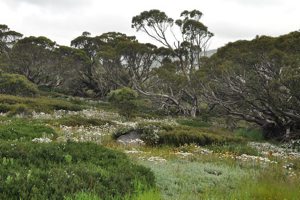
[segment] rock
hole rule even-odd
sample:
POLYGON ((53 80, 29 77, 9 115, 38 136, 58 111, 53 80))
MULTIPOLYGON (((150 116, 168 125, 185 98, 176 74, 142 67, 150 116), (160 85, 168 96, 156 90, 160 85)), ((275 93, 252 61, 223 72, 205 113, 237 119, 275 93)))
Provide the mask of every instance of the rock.
POLYGON ((145 143, 142 139, 141 141, 141 136, 135 131, 133 131, 121 136, 117 139, 117 142, 125 145, 144 145, 145 143))

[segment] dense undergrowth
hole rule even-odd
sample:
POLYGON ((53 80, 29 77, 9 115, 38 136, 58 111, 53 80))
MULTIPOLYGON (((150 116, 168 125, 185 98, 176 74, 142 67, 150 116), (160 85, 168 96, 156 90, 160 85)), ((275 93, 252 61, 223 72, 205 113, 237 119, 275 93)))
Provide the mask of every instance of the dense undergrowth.
POLYGON ((1 142, 0 153, 1 162, 0 173, 0 199, 62 199, 67 196, 72 197, 77 193, 82 191, 95 194, 102 199, 118 199, 127 195, 132 196, 137 190, 137 185, 142 191, 154 186, 154 177, 150 170, 138 165, 132 164, 124 154, 116 152, 94 144, 88 143, 37 144, 27 143, 19 143, 1 142))

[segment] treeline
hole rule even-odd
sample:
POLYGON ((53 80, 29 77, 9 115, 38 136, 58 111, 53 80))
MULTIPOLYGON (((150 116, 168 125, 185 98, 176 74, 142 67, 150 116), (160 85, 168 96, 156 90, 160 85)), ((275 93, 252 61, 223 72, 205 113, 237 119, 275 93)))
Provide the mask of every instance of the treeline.
POLYGON ((158 9, 143 12, 132 18, 132 28, 144 33, 159 43, 160 47, 150 44, 140 43, 135 37, 115 32, 111 32, 96 36, 86 32, 71 41, 71 47, 59 45, 45 37, 24 37, 19 33, 11 30, 5 25, 0 25, 0 66, 2 71, 8 73, 15 73, 23 75, 32 82, 38 85, 40 89, 50 89, 73 95, 84 96, 95 98, 103 98, 113 90, 125 87, 133 89, 141 95, 150 99, 155 105, 171 114, 177 114, 195 117, 204 113, 223 116, 229 116, 255 123, 263 128, 266 137, 272 138, 299 137, 300 121, 300 35, 299 31, 275 38, 264 36, 259 36, 251 41, 237 41, 219 49, 216 54, 209 58, 205 56, 209 42, 213 35, 201 21, 202 14, 199 10, 183 11, 178 19, 172 19, 158 9))

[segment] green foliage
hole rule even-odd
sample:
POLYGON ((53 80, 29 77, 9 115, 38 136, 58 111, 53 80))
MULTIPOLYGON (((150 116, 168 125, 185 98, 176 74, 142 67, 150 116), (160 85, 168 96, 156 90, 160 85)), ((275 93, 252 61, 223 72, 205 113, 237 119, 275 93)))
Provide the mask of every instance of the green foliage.
POLYGON ((71 197, 65 197, 64 200, 101 200, 100 197, 99 197, 96 195, 92 193, 82 192, 78 192, 80 193, 76 193, 73 198, 71 197))
POLYGON ((262 141, 263 139, 263 135, 261 130, 255 129, 249 129, 241 128, 237 130, 236 129, 235 134, 238 136, 242 136, 240 137, 246 138, 250 140, 257 141, 262 141))
POLYGON ((35 138, 47 137, 52 138, 57 136, 57 133, 50 127, 34 121, 28 121, 20 119, 13 119, 9 121, 5 120, 4 119, 3 123, 0 123, 0 140, 13 140, 30 141, 35 138))
POLYGON ((31 82, 24 76, 16 74, 12 74, 2 73, 0 71, 0 93, 5 94, 15 95, 20 96, 36 96, 39 92, 37 86, 31 82))
POLYGON ((300 111, 299 90, 300 76, 299 63, 300 49, 294 45, 300 41, 300 32, 296 31, 279 37, 260 36, 251 41, 238 41, 227 45, 219 49, 215 55, 213 55, 202 69, 206 72, 206 81, 205 85, 208 102, 215 105, 222 105, 223 111, 221 114, 234 116, 236 118, 245 120, 249 122, 255 123, 261 127, 265 138, 281 140, 286 137, 286 130, 290 129, 292 135, 299 135, 299 115, 300 111))
POLYGON ((21 97, 9 95, 1 95, 0 98, 0 109, 1 107, 3 111, 10 111, 14 114, 15 113, 19 113, 21 112, 18 112, 23 110, 27 112, 28 111, 44 112, 49 113, 53 112, 53 110, 65 110, 76 111, 80 110, 84 107, 65 100, 45 97, 38 97, 34 98, 26 97, 21 97))
POLYGON ((128 118, 132 117, 137 107, 135 102, 138 96, 138 95, 134 90, 125 87, 125 88, 118 89, 110 92, 108 96, 109 101, 113 103, 118 109, 120 114, 128 118))
POLYGON ((152 125, 146 125, 140 124, 138 128, 138 132, 141 136, 141 139, 148 145, 153 146, 158 144, 159 140, 159 134, 160 128, 158 126, 152 125))
POLYGON ((207 122, 203 121, 200 119, 195 119, 191 118, 193 119, 180 119, 176 121, 181 125, 193 127, 200 127, 198 128, 204 127, 208 127, 211 125, 207 122))
POLYGON ((138 165, 132 164, 125 155, 91 143, 42 144, 22 143, 2 143, 0 147, 0 158, 5 160, 6 165, 0 165, 0 199, 64 199, 64 197, 85 199, 90 196, 96 199, 96 196, 102 199, 122 199, 127 195, 132 195, 137 190, 143 191, 154 186, 154 177, 150 170, 138 165), (137 187, 136 182, 139 182, 139 186, 137 187), (78 194, 82 192, 86 194, 78 194))

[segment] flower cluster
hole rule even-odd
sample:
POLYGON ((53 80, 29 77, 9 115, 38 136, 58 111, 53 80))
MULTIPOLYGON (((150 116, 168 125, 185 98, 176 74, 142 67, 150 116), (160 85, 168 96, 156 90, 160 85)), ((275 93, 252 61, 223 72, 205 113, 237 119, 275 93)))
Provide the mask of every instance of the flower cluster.
POLYGON ((78 126, 74 127, 61 125, 60 128, 63 132, 63 136, 59 137, 58 140, 66 141, 83 142, 93 141, 99 143, 101 143, 104 136, 112 134, 116 129, 116 127, 111 125, 107 123, 107 124, 100 126, 78 126))
POLYGON ((249 145, 254 148, 258 150, 262 155, 267 156, 272 156, 285 159, 287 158, 298 159, 300 158, 300 154, 299 152, 295 152, 293 149, 289 148, 284 148, 268 143, 264 143, 250 142, 249 145))

